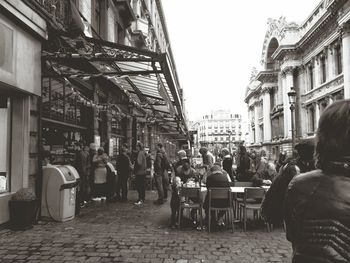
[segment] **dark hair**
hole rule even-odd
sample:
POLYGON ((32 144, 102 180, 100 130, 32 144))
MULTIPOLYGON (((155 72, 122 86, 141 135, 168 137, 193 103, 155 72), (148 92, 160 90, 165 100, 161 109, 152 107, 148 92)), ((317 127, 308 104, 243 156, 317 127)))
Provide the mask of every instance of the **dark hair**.
POLYGON ((240 146, 240 153, 246 153, 247 152, 245 147, 244 146, 240 146))
POLYGON ((157 145, 159 148, 163 148, 163 147, 162 143, 158 143, 157 145))
POLYGON ((125 142, 123 145, 122 143, 122 147, 127 148, 128 148, 128 146, 125 142))
POLYGON ((342 161, 346 157, 350 156, 350 100, 341 100, 335 102, 326 108, 319 120, 319 124, 316 139, 316 155, 317 167, 324 170, 329 166, 331 162, 336 161, 342 161))
POLYGON ((302 160, 304 160, 308 161, 313 159, 314 153, 314 145, 310 143, 305 142, 301 142, 296 145, 295 146, 294 148, 297 152, 299 156, 302 160))

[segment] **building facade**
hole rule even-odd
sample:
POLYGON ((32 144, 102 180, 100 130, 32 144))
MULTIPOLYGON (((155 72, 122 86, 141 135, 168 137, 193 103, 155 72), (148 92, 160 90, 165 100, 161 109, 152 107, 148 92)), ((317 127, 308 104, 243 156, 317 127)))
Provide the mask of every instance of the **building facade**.
POLYGON ((197 134, 200 147, 208 147, 210 151, 217 155, 221 148, 225 147, 229 148, 233 150, 235 144, 236 144, 242 140, 242 118, 240 114, 235 114, 229 111, 225 110, 219 110, 215 111, 212 111, 211 114, 202 116, 202 119, 197 122, 197 134))
POLYGON ((112 161, 117 154, 121 145, 126 142, 132 151, 135 150, 137 141, 141 141, 150 151, 154 151, 156 143, 162 142, 171 160, 175 158, 175 151, 183 145, 188 145, 188 134, 183 107, 183 94, 178 78, 164 17, 161 0, 68 0, 64 1, 48 0, 8 1, 0 1, 0 108, 0 122, 5 124, 5 128, 1 129, 0 149, 7 154, 0 156, 0 224, 9 220, 8 201, 13 193, 24 186, 34 189, 40 199, 42 177, 41 154, 44 149, 50 151, 53 164, 74 164, 75 155, 78 145, 94 143, 96 147, 104 147, 112 161))
POLYGON ((350 34, 349 29, 350 7, 349 1, 333 0, 322 0, 302 24, 288 23, 284 17, 268 20, 268 29, 265 36, 262 54, 262 70, 255 72, 247 88, 245 100, 248 106, 249 128, 249 148, 264 149, 269 153, 270 158, 276 159, 281 151, 291 151, 292 139, 292 116, 288 96, 292 86, 296 92, 295 127, 294 131, 296 142, 306 140, 313 141, 317 128, 318 120, 324 109, 336 100, 350 97, 350 34))

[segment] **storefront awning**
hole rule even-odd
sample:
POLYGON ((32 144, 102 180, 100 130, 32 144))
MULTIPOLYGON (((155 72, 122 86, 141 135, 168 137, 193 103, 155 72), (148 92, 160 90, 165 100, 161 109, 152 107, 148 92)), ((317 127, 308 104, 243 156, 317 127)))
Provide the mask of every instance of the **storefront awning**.
POLYGON ((66 37, 62 37, 66 43, 76 51, 76 53, 60 51, 54 52, 43 52, 43 59, 52 66, 59 69, 59 75, 68 79, 76 78, 85 80, 94 77, 104 77, 129 94, 133 97, 137 97, 142 108, 147 111, 152 111, 159 121, 163 122, 168 128, 180 130, 184 135, 187 130, 182 105, 182 99, 180 96, 180 88, 170 60, 166 53, 160 54, 151 51, 143 50, 106 41, 87 37, 81 37, 74 39, 66 37), (88 62, 95 70, 91 70, 91 68, 84 66, 88 62))

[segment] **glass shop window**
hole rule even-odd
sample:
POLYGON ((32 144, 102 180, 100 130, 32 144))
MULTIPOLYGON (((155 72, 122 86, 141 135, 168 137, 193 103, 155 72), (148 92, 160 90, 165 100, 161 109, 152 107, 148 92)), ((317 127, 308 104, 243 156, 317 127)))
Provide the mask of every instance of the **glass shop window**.
POLYGON ((48 78, 44 78, 42 82, 42 97, 43 117, 54 120, 64 122, 81 126, 87 126, 88 116, 91 112, 91 109, 88 107, 86 102, 81 95, 69 86, 66 86, 62 80, 58 79, 48 78))
POLYGON ((11 191, 9 186, 10 182, 10 172, 9 168, 10 158, 10 129, 11 123, 10 112, 10 99, 6 97, 0 96, 0 121, 1 125, 0 134, 0 187, 0 193, 11 191))

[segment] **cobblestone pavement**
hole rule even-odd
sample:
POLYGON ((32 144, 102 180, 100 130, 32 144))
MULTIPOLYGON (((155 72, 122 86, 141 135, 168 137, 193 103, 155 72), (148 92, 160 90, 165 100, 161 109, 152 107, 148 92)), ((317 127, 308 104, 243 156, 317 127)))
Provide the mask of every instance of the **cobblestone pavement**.
MULTIPOLYGON (((90 206, 83 209, 78 217, 74 220, 63 223, 51 222, 41 222, 32 229, 25 231, 13 231, 6 229, 0 230, 0 262, 170 262, 179 263, 204 262, 290 262, 291 248, 285 238, 285 234, 281 229, 268 233, 262 227, 244 232, 238 226, 233 234, 228 230, 220 229, 209 234, 205 231, 199 231, 190 227, 178 230, 168 228, 170 212, 169 203, 161 206, 154 206, 152 200, 156 200, 156 192, 147 191, 147 202, 141 207, 137 207, 132 204, 132 199, 127 203, 108 203, 96 201, 90 206)), ((135 197, 135 193, 131 190, 129 198, 135 197)))

